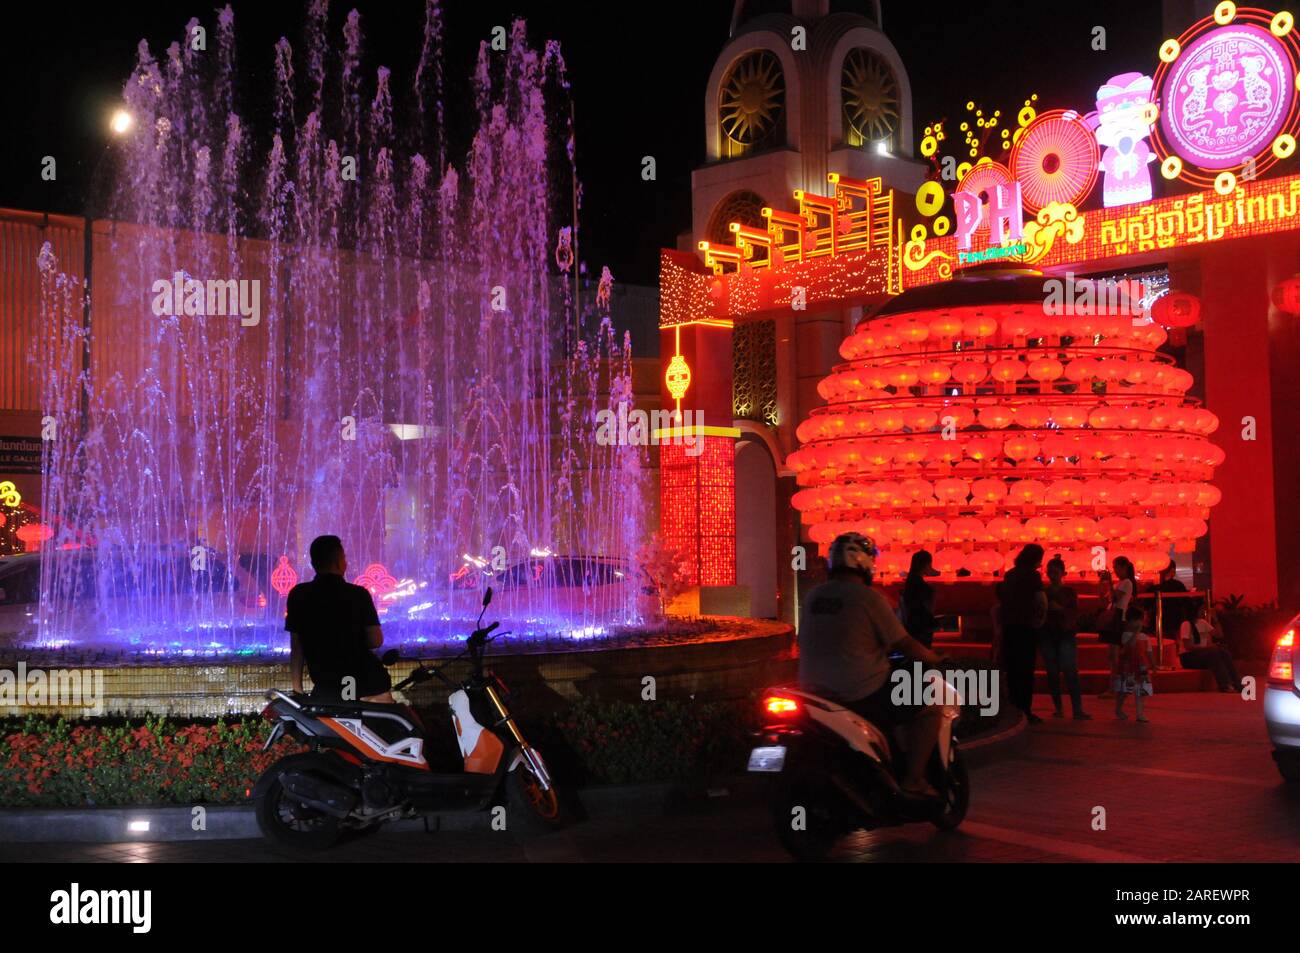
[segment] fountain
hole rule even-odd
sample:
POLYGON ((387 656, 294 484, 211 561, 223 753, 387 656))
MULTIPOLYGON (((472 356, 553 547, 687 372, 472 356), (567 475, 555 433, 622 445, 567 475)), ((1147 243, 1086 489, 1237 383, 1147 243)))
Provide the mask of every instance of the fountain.
POLYGON ((438 0, 428 0, 419 63, 404 90, 387 68, 363 69, 361 17, 349 13, 337 51, 327 37, 327 0, 309 0, 302 44, 279 40, 264 101, 242 103, 236 81, 234 16, 219 10, 210 50, 194 50, 197 20, 158 58, 143 43, 123 98, 135 124, 119 143, 102 213, 95 222, 88 322, 83 314, 84 291, 46 249, 40 260, 44 329, 38 361, 48 414, 59 426, 44 459, 42 511, 54 534, 41 549, 40 609, 35 644, 108 646, 144 656, 261 655, 284 651, 284 596, 294 581, 311 577, 306 548, 318 534, 339 534, 349 555, 349 578, 372 589, 390 644, 437 643, 463 636, 486 583, 496 586, 502 625, 522 641, 601 638, 638 623, 647 604, 634 555, 643 541, 641 448, 596 444, 596 412, 631 400, 631 348, 612 328, 605 297, 579 310, 569 232, 573 168, 572 128, 554 119, 568 86, 558 44, 530 47, 522 21, 514 23, 505 52, 482 43, 471 86, 478 128, 459 162, 448 154, 438 0))

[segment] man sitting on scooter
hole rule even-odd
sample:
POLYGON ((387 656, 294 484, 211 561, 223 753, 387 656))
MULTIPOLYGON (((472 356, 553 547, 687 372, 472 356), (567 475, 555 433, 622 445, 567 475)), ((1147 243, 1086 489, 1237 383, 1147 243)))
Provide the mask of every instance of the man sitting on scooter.
POLYGON ((392 703, 390 675, 371 650, 383 645, 382 631, 370 591, 344 580, 347 562, 341 540, 335 535, 317 537, 310 545, 310 560, 317 574, 313 580, 296 585, 288 594, 285 627, 291 638, 290 666, 293 692, 302 693, 303 660, 314 684, 313 695, 352 701, 392 703))
POLYGON ((929 666, 941 663, 941 657, 911 637, 900 623, 885 597, 871 586, 877 548, 870 538, 857 533, 845 533, 834 539, 828 555, 829 580, 813 589, 805 600, 798 633, 800 686, 815 694, 835 700, 886 732, 898 725, 905 726, 907 742, 900 786, 907 793, 918 796, 939 796, 925 777, 925 768, 935 748, 941 725, 942 707, 895 704, 891 699, 889 652, 895 651, 929 666))

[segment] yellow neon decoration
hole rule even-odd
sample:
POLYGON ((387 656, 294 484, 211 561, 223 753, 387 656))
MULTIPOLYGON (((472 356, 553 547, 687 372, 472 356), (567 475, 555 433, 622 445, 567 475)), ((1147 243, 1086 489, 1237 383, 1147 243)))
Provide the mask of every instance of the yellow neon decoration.
POLYGON ((674 400, 680 402, 690 386, 692 374, 689 367, 682 354, 675 354, 669 364, 665 374, 665 382, 670 394, 674 400))
POLYGON ((1294 26, 1294 18, 1292 14, 1286 11, 1282 11, 1274 16, 1270 24, 1270 28, 1273 35, 1279 38, 1285 37, 1294 26))
POLYGON ((1160 48, 1159 53, 1160 60, 1165 63, 1172 63, 1179 56, 1181 49, 1179 42, 1175 39, 1170 38, 1164 41, 1160 48))
POLYGON ((947 216, 938 216, 933 223, 934 234, 941 237, 948 233, 951 227, 950 222, 947 216))
POLYGON ((1296 140, 1294 136, 1285 133, 1278 136, 1274 141, 1272 146, 1272 150, 1275 156, 1279 159, 1284 159, 1288 158, 1295 152, 1296 146, 1296 140))
POLYGON ((927 217, 935 215, 942 207, 945 200, 945 195, 942 187, 938 181, 927 181, 921 185, 916 194, 916 207, 921 214, 927 217))
POLYGON ((1224 0, 1216 6, 1214 13, 1214 20, 1220 25, 1226 25, 1232 22, 1236 15, 1236 5, 1230 0, 1224 0))
POLYGON ((703 426, 699 427, 682 427, 656 428, 653 432, 653 437, 657 440, 695 436, 709 436, 739 438, 742 434, 742 430, 732 427, 703 426))
POLYGON ((1161 174, 1167 179, 1172 180, 1178 178, 1182 170, 1182 160, 1177 156, 1171 155, 1161 164, 1161 174))
POLYGON ((15 485, 10 481, 0 482, 0 503, 11 508, 16 508, 22 503, 22 498, 15 485))
POLYGON ((1222 195, 1228 195, 1236 188, 1236 177, 1231 171, 1224 171, 1217 176, 1214 183, 1214 188, 1216 192, 1222 195))

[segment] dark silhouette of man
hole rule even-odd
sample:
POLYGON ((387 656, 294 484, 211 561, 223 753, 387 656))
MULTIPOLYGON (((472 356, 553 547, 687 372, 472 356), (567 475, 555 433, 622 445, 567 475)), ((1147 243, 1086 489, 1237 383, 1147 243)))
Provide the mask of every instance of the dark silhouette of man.
POLYGON ((382 631, 370 591, 344 580, 347 562, 343 546, 338 536, 328 535, 315 538, 310 547, 310 560, 317 574, 313 580, 296 585, 288 594, 285 627, 291 638, 291 674, 293 691, 303 693, 303 661, 313 682, 313 697, 392 703, 390 676, 372 650, 383 645, 382 631))

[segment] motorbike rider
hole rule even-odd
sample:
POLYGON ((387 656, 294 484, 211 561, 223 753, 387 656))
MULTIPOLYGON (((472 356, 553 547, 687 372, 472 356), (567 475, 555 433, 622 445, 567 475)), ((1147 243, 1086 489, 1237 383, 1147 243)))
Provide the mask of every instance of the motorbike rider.
POLYGON ((894 651, 933 667, 943 658, 910 636, 897 618, 883 594, 871 587, 877 549, 871 538, 853 532, 841 534, 832 542, 828 556, 828 581, 814 588, 805 600, 798 633, 799 661, 798 683, 804 689, 844 705, 888 734, 891 728, 903 725, 907 740, 899 781, 903 792, 916 796, 939 796, 923 775, 936 745, 943 715, 941 706, 898 704, 891 697, 889 652, 894 651))

